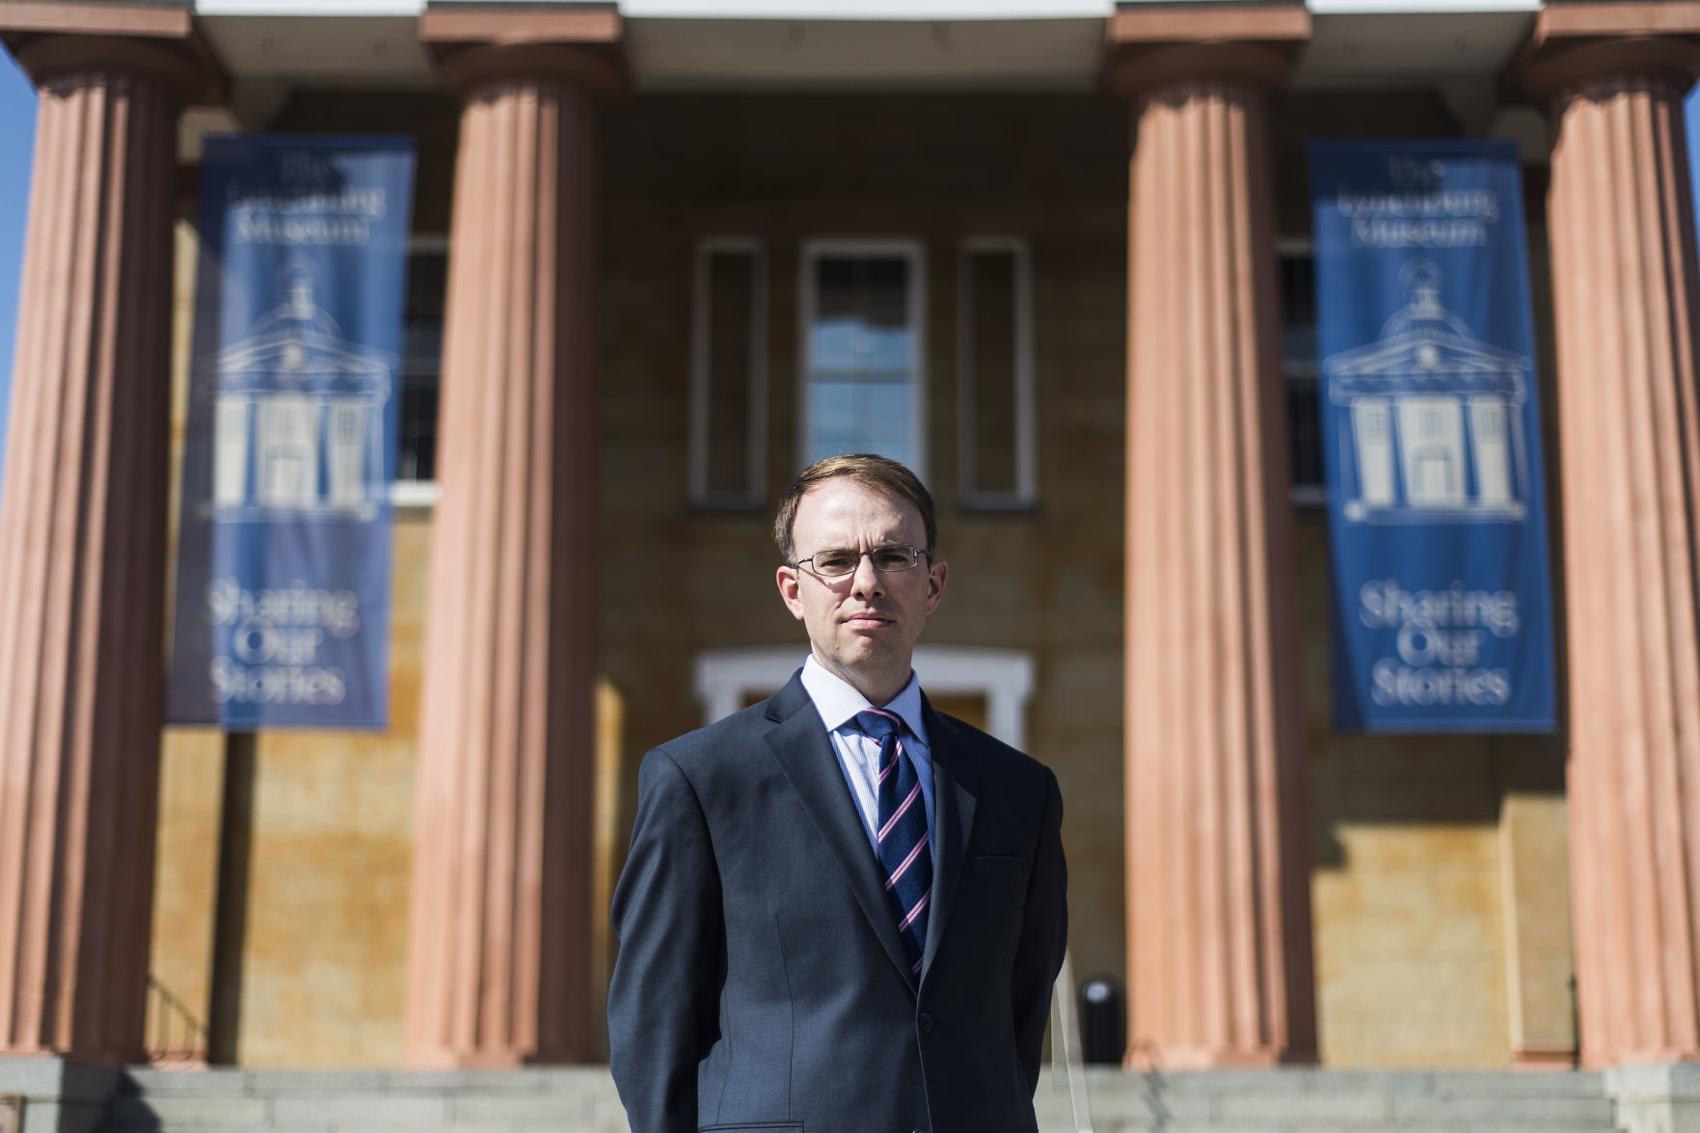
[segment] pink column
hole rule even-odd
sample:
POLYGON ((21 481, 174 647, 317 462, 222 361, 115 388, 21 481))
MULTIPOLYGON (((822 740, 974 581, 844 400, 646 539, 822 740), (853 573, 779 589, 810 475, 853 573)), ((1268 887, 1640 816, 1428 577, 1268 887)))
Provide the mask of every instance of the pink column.
POLYGON ((1674 38, 1549 41, 1522 77, 1548 105, 1556 128, 1548 212, 1556 323, 1568 658, 1572 867, 1582 1053, 1590 1066, 1700 1058, 1700 628, 1696 544, 1700 529, 1700 412, 1697 385, 1695 232, 1682 97, 1700 71, 1700 49, 1674 38))
POLYGON ((407 1034, 408 1059, 423 1067, 583 1060, 592 1052, 590 942, 598 911, 590 908, 593 691, 597 650, 594 609, 596 442, 592 331, 595 294, 595 108, 585 83, 607 81, 613 73, 593 57, 565 47, 475 47, 451 58, 444 70, 465 96, 450 252, 440 480, 430 591, 426 691, 421 724, 407 1034))
POLYGON ((39 89, 38 121, 0 520, 0 1053, 65 1053, 126 1061, 142 1055, 161 719, 169 385, 168 362, 177 111, 199 77, 175 46, 162 42, 67 36, 27 40, 16 55, 39 89))
POLYGON ((1220 43, 1159 47, 1117 60, 1112 77, 1138 101, 1130 186, 1126 644, 1126 823, 1130 1062, 1176 1068, 1314 1061, 1315 1041, 1304 754, 1301 740, 1289 486, 1272 236, 1266 91, 1286 74, 1286 55, 1265 45, 1220 43))

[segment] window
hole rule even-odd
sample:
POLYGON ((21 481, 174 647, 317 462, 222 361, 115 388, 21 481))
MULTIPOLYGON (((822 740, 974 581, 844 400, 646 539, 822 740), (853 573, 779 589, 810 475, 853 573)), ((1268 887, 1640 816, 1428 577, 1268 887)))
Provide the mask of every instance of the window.
POLYGON ((874 452, 905 463, 925 480, 922 359, 923 261, 919 246, 911 243, 818 241, 805 244, 802 260, 800 461, 805 465, 827 456, 851 452, 874 452))
POLYGON ((1283 318, 1282 337, 1282 365, 1287 398, 1290 477, 1293 502, 1299 506, 1320 507, 1326 504, 1326 478, 1323 459, 1314 257, 1308 244, 1292 244, 1278 250, 1278 281, 1283 318))
POLYGON ((364 404, 357 398, 338 397, 333 399, 328 407, 332 422, 330 444, 326 459, 329 482, 329 497, 335 503, 346 506, 358 505, 364 500, 367 490, 362 468, 368 450, 365 436, 367 416, 364 404))
POLYGON ((993 507, 1025 506, 1034 499, 1033 389, 1030 266, 1025 244, 1013 239, 970 240, 962 252, 959 276, 959 367, 961 398, 961 469, 963 502, 970 506, 993 507))
POLYGON ((246 499, 248 488, 250 397, 244 393, 220 393, 217 399, 217 420, 215 428, 214 497, 218 507, 240 507, 246 499))
POLYGON ((316 497, 317 451, 313 406, 307 398, 293 394, 273 394, 261 400, 259 422, 260 446, 260 496, 265 505, 276 508, 310 507, 316 497))
POLYGON ((709 506, 747 507, 760 505, 765 471, 766 383, 766 268, 761 246, 753 241, 713 240, 704 242, 696 253, 692 334, 691 496, 694 503, 709 506))
POLYGON ((396 479, 405 483, 435 481, 439 401, 447 272, 447 241, 440 237, 416 237, 410 244, 407 271, 403 335, 396 479))

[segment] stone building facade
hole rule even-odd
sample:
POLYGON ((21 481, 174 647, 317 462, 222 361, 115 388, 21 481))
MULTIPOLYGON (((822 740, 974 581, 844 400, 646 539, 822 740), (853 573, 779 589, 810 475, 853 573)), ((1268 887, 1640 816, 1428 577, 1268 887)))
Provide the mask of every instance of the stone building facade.
POLYGON ((771 504, 818 447, 865 439, 914 460, 938 500, 952 584, 917 665, 942 707, 1010 737, 1055 768, 1065 794, 1074 971, 1126 986, 1130 1062, 1174 1068, 1318 1062, 1341 1066, 1605 1065, 1699 1057, 1700 615, 1696 610, 1695 246, 1681 100, 1700 68, 1700 10, 1674 1, 1423 4, 1072 1, 1021 5, 678 2, 290 4, 0 0, 0 35, 42 94, 0 550, 0 1053, 289 1065, 494 1066, 604 1058, 600 1008, 613 947, 605 917, 644 749, 776 686, 804 648, 772 591, 771 504), (1522 145, 1569 703, 1557 736, 1363 737, 1329 725, 1326 532, 1318 491, 1305 138, 1514 136, 1522 145), (237 737, 161 722, 172 490, 186 416, 199 138, 227 130, 411 134, 418 154, 388 731, 237 737), (881 395, 834 386, 833 318, 873 328, 855 350, 896 351, 881 395), (1163 535, 1180 514, 1206 517, 1195 541, 1163 535))

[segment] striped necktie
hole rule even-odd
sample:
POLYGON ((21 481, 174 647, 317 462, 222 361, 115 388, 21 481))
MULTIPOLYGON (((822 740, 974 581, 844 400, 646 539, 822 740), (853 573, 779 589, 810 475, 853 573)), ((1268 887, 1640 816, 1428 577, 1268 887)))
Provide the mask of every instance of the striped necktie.
POLYGON ((917 769, 902 742, 903 723, 900 717, 876 708, 857 713, 856 721, 861 730, 879 743, 877 852, 885 878, 885 886, 911 966, 912 975, 919 977, 925 945, 933 870, 928 839, 927 819, 917 769))

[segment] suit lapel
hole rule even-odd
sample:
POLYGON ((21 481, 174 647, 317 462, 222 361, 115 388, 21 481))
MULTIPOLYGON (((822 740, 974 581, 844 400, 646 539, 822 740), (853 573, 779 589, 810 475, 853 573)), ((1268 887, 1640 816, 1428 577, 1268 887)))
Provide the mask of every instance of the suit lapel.
POLYGON ((830 848, 856 900, 892 962, 912 990, 914 983, 868 836, 821 720, 797 675, 769 701, 768 716, 777 723, 764 737, 776 759, 830 848))
POLYGON ((961 880, 980 784, 980 763, 968 749, 954 722, 936 713, 923 695, 923 715, 928 735, 932 767, 936 833, 933 842, 935 869, 932 903, 922 967, 924 981, 936 954, 961 880))

